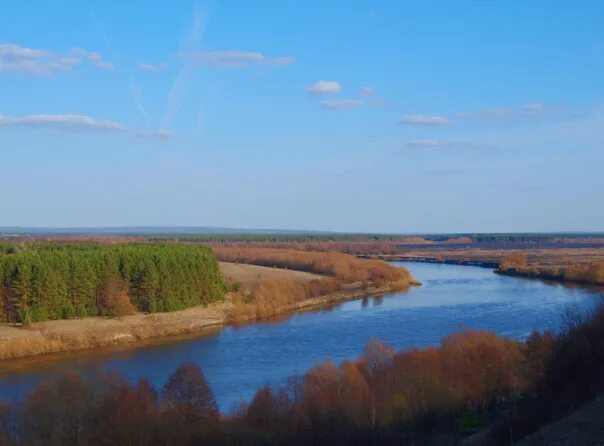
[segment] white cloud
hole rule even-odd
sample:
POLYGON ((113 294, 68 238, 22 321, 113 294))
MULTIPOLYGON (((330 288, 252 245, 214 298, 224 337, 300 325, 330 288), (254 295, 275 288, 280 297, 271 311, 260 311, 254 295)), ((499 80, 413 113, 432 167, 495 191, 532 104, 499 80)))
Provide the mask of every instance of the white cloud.
POLYGON ((190 60, 200 65, 221 67, 222 68, 241 68, 255 65, 278 66, 293 64, 296 60, 293 56, 286 56, 270 57, 258 52, 232 51, 218 51, 208 52, 198 51, 196 52, 180 52, 176 54, 178 57, 190 60))
POLYGON ((462 167, 448 167, 444 168, 440 168, 428 169, 424 170, 425 173, 437 175, 453 175, 466 174, 470 172, 470 170, 466 168, 462 167))
POLYGON ((170 130, 138 130, 130 128, 118 122, 93 118, 85 115, 69 114, 49 114, 27 115, 16 117, 7 116, 0 114, 0 128, 5 127, 24 127, 36 129, 45 129, 68 133, 76 133, 99 132, 130 133, 132 136, 149 139, 167 139, 176 136, 170 130))
POLYGON ((353 99, 342 99, 340 100, 327 100, 321 102, 321 108, 332 110, 342 110, 354 108, 358 107, 362 105, 362 101, 353 99))
POLYGON ((362 88, 360 92, 362 96, 371 97, 375 96, 376 94, 376 92, 374 88, 369 86, 366 86, 362 88))
POLYGON ((86 61, 98 69, 107 70, 112 69, 113 65, 103 60, 102 56, 96 52, 92 52, 82 48, 74 48, 64 55, 60 55, 46 50, 34 49, 24 47, 14 44, 0 44, 0 73, 14 73, 36 75, 49 75, 55 72, 69 69, 86 61))
POLYGON ((114 121, 102 120, 83 115, 69 114, 40 114, 38 115, 28 115, 17 117, 12 117, 0 115, 0 127, 20 126, 22 127, 43 128, 67 132, 124 132, 128 131, 127 127, 114 121))
POLYGON ((426 115, 404 115, 399 121, 399 123, 409 125, 439 126, 446 126, 450 124, 450 120, 447 118, 442 116, 426 115))
POLYGON ((94 66, 102 70, 110 70, 114 68, 113 65, 103 60, 102 56, 97 52, 92 52, 82 48, 75 48, 70 51, 73 55, 83 60, 87 60, 89 62, 94 66))
POLYGON ((417 140, 413 140, 406 144, 407 149, 408 148, 438 148, 442 147, 443 143, 441 141, 430 139, 419 139, 417 140))
POLYGON ((434 139, 416 139, 418 140, 413 140, 407 143, 405 147, 408 149, 431 149, 455 151, 470 150, 487 150, 496 148, 492 145, 487 143, 466 141, 442 141, 434 139))
POLYGON ((168 130, 163 130, 148 130, 138 131, 134 133, 134 136, 141 138, 148 139, 169 139, 175 137, 174 133, 168 130))
POLYGON ((425 115, 405 115, 399 121, 400 124, 413 125, 436 126, 446 126, 451 124, 453 118, 497 121, 526 118, 531 118, 561 115, 566 111, 563 107, 550 106, 540 103, 529 103, 517 108, 497 107, 469 112, 458 113, 451 116, 425 115))
POLYGON ((140 63, 139 63, 138 66, 139 70, 143 71, 152 72, 158 72, 167 69, 167 65, 163 64, 140 63))
POLYGON ((509 108, 503 107, 486 109, 470 112, 459 113, 458 116, 462 118, 481 119, 485 120, 498 121, 506 119, 519 118, 527 118, 559 115, 564 113, 565 109, 562 107, 550 106, 540 103, 528 103, 519 108, 509 108))
POLYGON ((338 82, 332 81, 325 81, 321 80, 316 82, 312 85, 306 88, 306 91, 310 94, 330 94, 339 92, 341 90, 341 86, 338 82))
POLYGON ((523 107, 524 110, 528 112, 538 112, 543 111, 545 107, 544 104, 538 103, 533 103, 531 104, 527 104, 524 106, 523 107))

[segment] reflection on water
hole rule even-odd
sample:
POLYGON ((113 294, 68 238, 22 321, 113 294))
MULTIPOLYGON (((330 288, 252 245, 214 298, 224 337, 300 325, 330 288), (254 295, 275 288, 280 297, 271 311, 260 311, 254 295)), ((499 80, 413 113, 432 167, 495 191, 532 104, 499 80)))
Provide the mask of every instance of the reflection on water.
POLYGON ((529 279, 496 275, 490 269, 446 264, 410 263, 406 265, 423 284, 406 292, 366 298, 334 305, 328 309, 303 313, 259 323, 224 329, 199 338, 150 344, 140 348, 67 354, 8 363, 9 367, 0 368, 0 398, 17 399, 40 380, 65 370, 77 370, 87 374, 103 370, 116 370, 132 382, 143 376, 149 377, 156 386, 161 386, 168 375, 183 361, 193 361, 200 365, 216 394, 220 406, 224 411, 239 401, 250 397, 256 389, 266 383, 282 384, 290 375, 302 373, 317 362, 330 358, 337 362, 358 356, 367 341, 372 338, 382 339, 399 349, 437 344, 443 336, 461 328, 485 328, 513 338, 523 338, 533 329, 556 328, 566 306, 572 303, 583 309, 591 306, 602 289, 573 288, 529 279))

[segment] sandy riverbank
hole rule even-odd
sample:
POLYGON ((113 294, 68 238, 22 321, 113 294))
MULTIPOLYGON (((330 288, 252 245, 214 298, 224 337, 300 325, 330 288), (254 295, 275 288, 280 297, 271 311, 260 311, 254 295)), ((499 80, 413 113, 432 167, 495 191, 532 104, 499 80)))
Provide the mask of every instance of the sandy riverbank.
MULTIPOLYGON (((226 301, 173 312, 146 314, 139 314, 117 318, 105 318, 95 317, 52 321, 36 323, 29 327, 19 327, 7 325, 0 325, 0 359, 5 360, 36 355, 121 346, 140 343, 146 340, 156 340, 174 337, 200 335, 227 325, 230 311, 234 307, 228 295, 226 301)), ((333 294, 308 299, 276 309, 271 316, 275 316, 324 307, 365 296, 383 294, 394 290, 387 287, 363 289, 359 284, 344 285, 342 290, 333 294)), ((262 267, 254 267, 255 278, 262 267)))

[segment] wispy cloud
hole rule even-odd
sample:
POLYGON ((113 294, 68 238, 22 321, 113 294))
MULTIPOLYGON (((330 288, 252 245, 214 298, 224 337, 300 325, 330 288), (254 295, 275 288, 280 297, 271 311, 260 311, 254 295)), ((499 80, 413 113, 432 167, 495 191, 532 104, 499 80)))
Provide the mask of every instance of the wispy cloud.
POLYGON ((481 142, 463 141, 444 141, 433 139, 419 139, 408 142, 405 146, 406 149, 426 149, 449 150, 453 151, 472 150, 486 150, 495 148, 493 145, 481 142))
POLYGON ((479 119, 497 121, 516 118, 527 118, 549 116, 563 112, 565 110, 563 107, 559 107, 538 103, 530 103, 518 108, 513 108, 501 107, 484 109, 475 111, 458 113, 459 118, 479 119))
POLYGON ((372 97, 376 96, 376 92, 374 88, 369 86, 366 86, 361 88, 360 93, 363 96, 368 97, 372 97))
POLYGON ((447 167, 443 168, 439 168, 427 169, 423 171, 428 174, 441 175, 461 175, 470 172, 469 169, 462 167, 447 167))
POLYGON ((68 132, 124 132, 128 131, 127 127, 114 121, 96 119, 86 115, 68 114, 40 114, 36 115, 27 115, 16 117, 11 117, 0 114, 0 127, 23 127, 42 128, 68 132))
POLYGON ((81 48, 73 48, 68 53, 61 55, 46 50, 26 48, 15 44, 0 44, 0 73, 13 73, 33 75, 49 75, 59 71, 67 70, 80 64, 87 62, 98 69, 107 70, 114 68, 114 66, 104 60, 100 53, 91 51, 81 48))
MULTIPOLYGON (((161 128, 170 128, 175 117, 180 110, 187 94, 192 77, 193 67, 193 62, 185 58, 175 76, 167 98, 167 105, 161 123, 161 128)), ((191 27, 183 34, 181 45, 181 52, 194 53, 199 50, 204 28, 204 15, 197 5, 193 13, 193 18, 191 27)))
POLYGON ((104 70, 110 70, 114 68, 114 65, 105 61, 100 53, 87 50, 83 48, 75 48, 71 50, 71 53, 81 60, 86 60, 94 66, 99 69, 104 70))
POLYGON ((273 57, 267 56, 259 52, 241 51, 196 51, 192 52, 178 52, 175 56, 189 60, 201 66, 213 66, 223 68, 242 68, 255 65, 274 66, 281 66, 295 63, 296 59, 292 56, 281 56, 273 57))
POLYGON ((446 116, 438 115, 425 115, 411 114, 403 116, 398 122, 404 125, 431 126, 448 126, 454 121, 458 122, 464 120, 476 120, 493 121, 516 120, 542 118, 556 116, 563 116, 568 110, 563 107, 547 105, 540 103, 529 103, 517 108, 497 107, 468 112, 462 112, 446 116))
POLYGON ((86 115, 70 114, 38 114, 13 117, 0 114, 0 128, 5 127, 25 127, 35 129, 44 129, 67 133, 120 133, 129 134, 135 137, 150 139, 166 139, 176 136, 171 131, 165 130, 144 130, 132 129, 125 125, 115 121, 94 118, 86 115))
POLYGON ((321 102, 321 108, 325 109, 334 110, 344 110, 349 109, 356 108, 362 105, 362 101, 354 99, 343 99, 339 100, 327 100, 321 102))
POLYGON ((307 93, 315 95, 320 95, 336 93, 341 90, 341 86, 338 82, 334 81, 325 81, 321 80, 316 82, 310 86, 306 88, 307 93))
POLYGON ((158 72, 163 71, 167 69, 167 65, 165 64, 159 64, 143 63, 139 63, 137 66, 139 70, 149 72, 158 72))
POLYGON ((132 100, 140 114, 141 114, 147 123, 149 122, 149 119, 147 111, 142 102, 142 95, 141 90, 134 76, 130 76, 130 87, 132 100))
POLYGON ((431 115, 404 115, 399 121, 400 124, 407 125, 435 126, 445 126, 449 125, 451 121, 447 118, 443 116, 431 115))
POLYGON ((443 143, 441 141, 432 139, 420 139, 416 140, 413 140, 407 143, 405 147, 408 148, 420 148, 418 149, 425 148, 441 148, 443 143))
POLYGON ((545 105, 540 103, 530 103, 532 104, 527 104, 523 106, 523 110, 527 112, 533 112, 531 113, 539 112, 543 111, 545 109, 545 105))
POLYGON ((172 132, 168 130, 163 130, 145 130, 134 132, 134 136, 141 138, 148 139, 169 139, 177 136, 172 132))

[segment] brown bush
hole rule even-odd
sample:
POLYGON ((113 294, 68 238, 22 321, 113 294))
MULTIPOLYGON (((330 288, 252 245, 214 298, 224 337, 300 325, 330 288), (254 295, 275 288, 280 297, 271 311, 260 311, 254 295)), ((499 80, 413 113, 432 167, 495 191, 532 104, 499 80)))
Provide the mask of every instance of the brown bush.
POLYGON ((504 270, 517 269, 522 269, 527 267, 527 254, 523 252, 514 252, 509 254, 503 258, 500 265, 500 269, 506 271, 504 270))
POLYGON ((286 279, 277 280, 273 279, 264 280, 247 296, 236 295, 233 301, 235 304, 229 316, 229 320, 234 323, 265 318, 277 314, 285 310, 288 306, 306 299, 327 295, 337 292, 340 288, 340 281, 331 278, 316 279, 304 284, 295 284, 291 281, 286 279))
POLYGON ((598 262, 590 265, 570 266, 562 268, 562 277, 566 280, 596 284, 604 284, 604 262, 598 262))
POLYGON ((105 310, 109 315, 120 316, 135 314, 136 310, 130 299, 127 288, 127 285, 121 280, 111 276, 98 291, 98 304, 101 309, 105 310))

